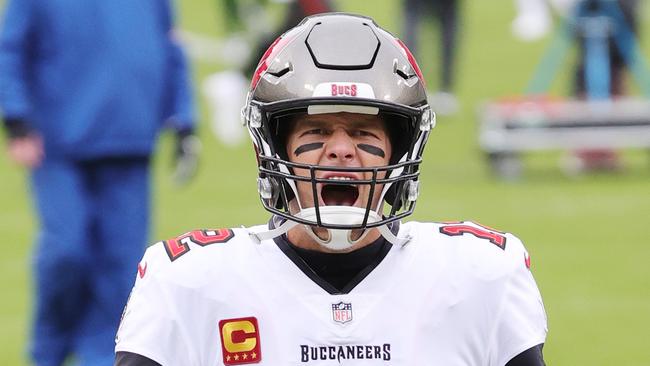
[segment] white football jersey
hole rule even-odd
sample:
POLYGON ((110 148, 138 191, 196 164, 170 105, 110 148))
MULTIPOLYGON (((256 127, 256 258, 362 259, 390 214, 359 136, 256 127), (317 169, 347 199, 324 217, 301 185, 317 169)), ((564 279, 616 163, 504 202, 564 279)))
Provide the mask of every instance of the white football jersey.
POLYGON ((519 353, 545 341, 547 329, 545 313, 541 297, 529 268, 529 257, 520 240, 511 234, 501 233, 470 222, 441 224, 409 222, 401 225, 399 235, 413 237, 404 247, 392 246, 381 262, 347 293, 328 292, 309 269, 288 256, 272 239, 257 243, 248 233, 267 230, 266 226, 241 229, 200 230, 150 246, 139 265, 137 277, 116 338, 116 350, 141 354, 163 365, 232 365, 249 364, 272 365, 460 365, 502 366, 519 353))

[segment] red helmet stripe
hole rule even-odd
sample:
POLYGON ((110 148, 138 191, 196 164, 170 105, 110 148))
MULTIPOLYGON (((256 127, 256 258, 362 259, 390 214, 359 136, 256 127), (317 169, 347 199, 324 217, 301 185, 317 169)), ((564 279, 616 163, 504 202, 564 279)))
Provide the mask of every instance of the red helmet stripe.
POLYGON ((421 71, 413 55, 408 48, 401 40, 396 38, 396 40, 399 45, 403 50, 404 51, 411 66, 422 83, 424 85, 425 85, 425 81, 421 71))
POLYGON ((281 40, 282 36, 280 36, 273 42, 265 52, 261 58, 259 62, 252 78, 251 85, 251 89, 255 89, 263 72, 268 68, 267 60, 280 40, 281 40))
POLYGON ((292 40, 295 36, 295 32, 289 32, 282 35, 275 40, 269 47, 265 52, 260 60, 254 73, 252 78, 251 85, 251 90, 256 87, 262 75, 268 68, 269 63, 269 59, 271 60, 292 40))

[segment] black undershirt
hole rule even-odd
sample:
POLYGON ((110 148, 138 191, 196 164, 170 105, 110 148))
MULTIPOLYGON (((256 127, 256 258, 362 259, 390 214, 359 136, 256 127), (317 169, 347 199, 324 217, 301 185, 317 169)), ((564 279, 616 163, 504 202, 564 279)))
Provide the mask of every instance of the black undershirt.
MULTIPOLYGON (((290 242, 285 234, 273 239, 276 244, 291 261, 320 287, 331 294, 339 294, 348 293, 379 265, 393 246, 382 236, 371 243, 363 247, 347 253, 326 253, 314 250, 303 249, 290 242)), ((282 225, 285 219, 274 215, 268 223, 269 229, 274 229, 282 225)), ((396 235, 399 231, 400 221, 387 224, 390 231, 396 235)))
POLYGON ((328 253, 300 248, 291 243, 283 236, 284 240, 308 266, 312 269, 314 273, 338 290, 342 292, 346 286, 364 270, 370 266, 375 266, 384 252, 391 244, 381 237, 370 244, 349 253, 328 253))

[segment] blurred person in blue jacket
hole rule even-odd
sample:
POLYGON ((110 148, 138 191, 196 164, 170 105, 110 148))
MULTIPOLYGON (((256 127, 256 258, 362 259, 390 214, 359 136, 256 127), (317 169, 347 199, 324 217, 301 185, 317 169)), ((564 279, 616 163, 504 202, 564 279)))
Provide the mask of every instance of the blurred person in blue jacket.
POLYGON ((175 130, 177 138, 176 157, 177 178, 186 180, 194 170, 197 155, 190 78, 183 52, 172 36, 173 16, 169 1, 95 0, 8 0, 0 33, 0 108, 8 138, 8 154, 12 160, 30 170, 31 189, 40 225, 34 256, 35 305, 30 353, 34 363, 40 366, 61 365, 72 354, 81 365, 108 365, 113 363, 113 340, 122 310, 133 282, 138 262, 148 239, 150 200, 150 158, 161 128, 168 125, 175 130))

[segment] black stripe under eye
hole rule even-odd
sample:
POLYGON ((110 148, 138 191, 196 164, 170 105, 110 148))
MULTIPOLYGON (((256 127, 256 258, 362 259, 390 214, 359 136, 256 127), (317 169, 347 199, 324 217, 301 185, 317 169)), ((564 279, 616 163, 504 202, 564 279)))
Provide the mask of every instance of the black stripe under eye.
POLYGON ((362 150, 368 153, 384 158, 385 156, 385 151, 380 148, 372 145, 366 144, 358 144, 357 147, 362 150))
POLYGON ((323 142, 316 142, 314 143, 310 143, 302 145, 295 149, 294 154, 297 156, 305 152, 306 152, 322 148, 324 144, 323 142))

